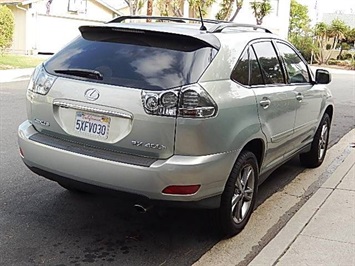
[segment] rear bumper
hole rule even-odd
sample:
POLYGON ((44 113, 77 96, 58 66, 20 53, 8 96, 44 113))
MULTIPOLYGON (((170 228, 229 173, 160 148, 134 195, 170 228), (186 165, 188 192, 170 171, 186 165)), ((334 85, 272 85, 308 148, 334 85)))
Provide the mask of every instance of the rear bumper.
POLYGON ((143 200, 171 203, 181 205, 195 205, 208 208, 214 208, 219 206, 219 200, 230 172, 237 156, 237 152, 232 152, 201 156, 184 156, 176 155, 164 160, 155 160, 149 166, 135 165, 86 154, 67 149, 65 145, 55 147, 33 140, 32 136, 39 134, 29 122, 26 121, 19 126, 18 133, 19 145, 24 156, 23 161, 34 172, 52 180, 68 183, 72 182, 81 185, 111 190, 137 196, 143 200), (173 185, 197 185, 201 185, 200 189, 193 195, 168 195, 161 192, 165 187, 173 185))

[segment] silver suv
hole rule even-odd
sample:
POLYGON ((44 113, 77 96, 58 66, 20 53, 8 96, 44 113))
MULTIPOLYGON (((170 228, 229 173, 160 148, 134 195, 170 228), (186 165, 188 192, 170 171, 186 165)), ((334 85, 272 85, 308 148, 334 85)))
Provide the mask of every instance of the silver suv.
POLYGON ((19 126, 18 135, 21 158, 33 172, 57 182, 69 190, 107 189, 133 196, 141 210, 150 205, 166 204, 218 209, 223 232, 229 235, 237 234, 246 224, 254 208, 258 187, 273 170, 298 153, 304 166, 317 167, 323 162, 326 153, 330 126, 333 115, 333 105, 330 91, 325 87, 332 80, 327 70, 317 70, 314 75, 303 58, 293 46, 260 26, 230 23, 210 20, 205 21, 207 28, 192 19, 153 17, 148 18, 127 16, 118 18, 100 26, 80 26, 81 35, 35 70, 28 85, 27 96, 28 120, 19 126))

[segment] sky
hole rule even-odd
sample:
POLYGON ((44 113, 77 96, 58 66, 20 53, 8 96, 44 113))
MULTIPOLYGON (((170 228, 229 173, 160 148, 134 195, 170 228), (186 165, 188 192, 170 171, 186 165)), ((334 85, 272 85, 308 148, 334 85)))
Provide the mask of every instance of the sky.
POLYGON ((340 12, 348 14, 354 14, 355 16, 355 0, 296 0, 301 4, 306 5, 308 6, 309 14, 313 24, 320 21, 322 17, 323 13, 329 13, 340 12))

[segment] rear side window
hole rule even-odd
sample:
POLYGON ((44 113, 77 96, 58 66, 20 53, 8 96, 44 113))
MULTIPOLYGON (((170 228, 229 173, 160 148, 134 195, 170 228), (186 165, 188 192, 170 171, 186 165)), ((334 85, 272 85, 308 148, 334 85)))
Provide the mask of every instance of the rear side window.
POLYGON ((248 55, 249 53, 247 49, 239 60, 232 73, 231 78, 236 81, 244 85, 249 85, 249 59, 248 55))
POLYGON ((271 42, 266 41, 264 42, 259 42, 252 45, 254 49, 259 62, 260 67, 265 84, 284 84, 285 82, 283 74, 280 63, 275 50, 271 42))
POLYGON ((217 49, 211 47, 207 44, 201 41, 191 37, 170 34, 144 33, 137 31, 126 32, 114 31, 110 29, 91 32, 88 34, 79 37, 58 53, 51 58, 45 65, 46 70, 51 74, 113 85, 143 89, 148 90, 163 90, 181 86, 197 82, 202 74, 211 62, 217 53, 217 49), (82 76, 62 74, 71 69, 96 71, 94 73, 100 73, 100 79, 90 79, 82 76))
POLYGON ((264 83, 264 82, 260 69, 259 64, 255 55, 254 49, 250 48, 250 66, 251 72, 250 81, 250 85, 263 85, 264 83))

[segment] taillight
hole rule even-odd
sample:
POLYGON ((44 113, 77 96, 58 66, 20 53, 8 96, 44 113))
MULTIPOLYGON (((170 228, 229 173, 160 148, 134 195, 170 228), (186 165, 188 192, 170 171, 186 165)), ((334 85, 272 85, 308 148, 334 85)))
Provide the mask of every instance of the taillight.
POLYGON ((202 87, 196 84, 183 87, 180 94, 179 109, 179 116, 183 117, 200 118, 205 118, 214 116, 217 112, 217 106, 213 100, 202 87))
POLYGON ((217 112, 217 106, 213 100, 201 86, 197 84, 194 84, 185 86, 180 89, 176 89, 162 92, 150 92, 142 91, 142 102, 146 113, 154 115, 195 118, 205 118, 214 116, 217 112))
POLYGON ((146 113, 153 115, 167 116, 171 116, 175 117, 177 114, 178 97, 179 91, 177 90, 168 90, 170 91, 158 92, 150 92, 152 91, 147 92, 143 91, 142 94, 142 102, 146 113))
POLYGON ((28 86, 28 90, 42 95, 46 95, 49 91, 53 84, 56 79, 57 78, 47 73, 44 68, 43 65, 39 65, 41 66, 36 67, 30 79, 29 85, 28 86))

